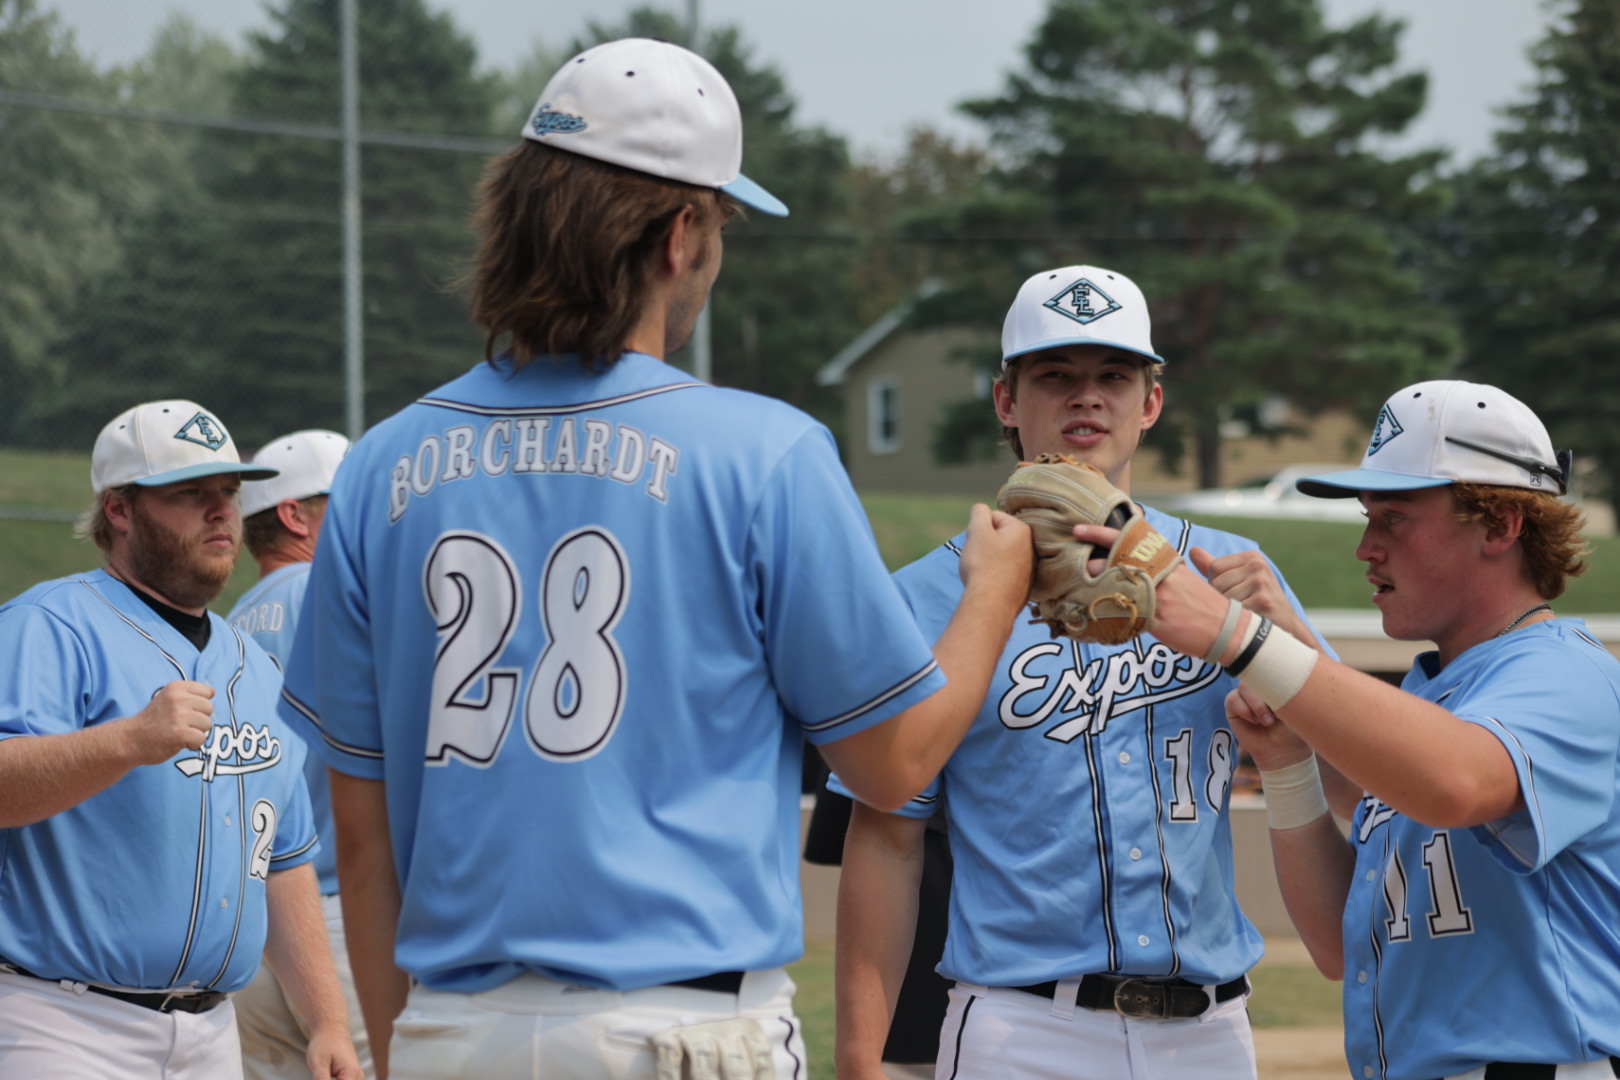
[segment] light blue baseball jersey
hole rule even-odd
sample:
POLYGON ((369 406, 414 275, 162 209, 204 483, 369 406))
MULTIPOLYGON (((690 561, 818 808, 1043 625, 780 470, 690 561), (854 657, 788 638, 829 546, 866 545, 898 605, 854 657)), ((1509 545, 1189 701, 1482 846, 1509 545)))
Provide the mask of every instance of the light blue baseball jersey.
POLYGON ((209 645, 201 652, 126 586, 100 570, 41 584, 0 607, 0 654, 8 658, 9 674, 0 679, 0 739, 65 734, 138 713, 164 685, 184 678, 214 687, 214 728, 200 751, 183 751, 165 763, 134 768, 117 783, 71 808, 29 826, 0 830, 0 957, 40 976, 140 989, 201 988, 232 991, 246 984, 258 969, 266 938, 265 883, 270 873, 308 862, 316 842, 300 772, 306 749, 274 713, 280 677, 268 656, 214 615, 209 645))
POLYGON ((515 372, 483 364, 376 427, 347 456, 336 478, 287 677, 283 714, 305 719, 317 749, 335 769, 384 782, 403 903, 396 954, 401 967, 434 989, 479 992, 530 970, 578 984, 624 989, 791 962, 803 949, 797 849, 802 740, 823 743, 856 733, 931 695, 944 679, 883 565, 827 430, 799 411, 768 398, 702 384, 650 357, 629 352, 602 375, 544 358, 515 372))
MULTIPOLYGON (((227 617, 232 626, 253 638, 281 670, 285 668, 308 582, 311 563, 297 562, 274 570, 240 598, 227 617)), ((317 834, 323 841, 313 860, 321 894, 330 896, 338 892, 335 834, 326 764, 317 754, 307 754, 303 769, 317 834)))
POLYGON ((1346 1052, 1353 1076, 1414 1080, 1464 1073, 1492 1061, 1564 1064, 1620 1053, 1620 742, 1620 665, 1576 618, 1539 623, 1476 645, 1437 671, 1435 653, 1420 655, 1402 687, 1493 733, 1513 758, 1527 809, 1471 830, 1422 826, 1368 795, 1356 811, 1351 836, 1358 860, 1344 919, 1346 1052))
MULTIPOLYGON (((1238 749, 1222 701, 1237 682, 1216 665, 1175 652, 1149 634, 1117 647, 1052 638, 1046 626, 1020 620, 996 670, 985 704, 939 779, 898 813, 926 818, 943 799, 955 862, 946 945, 938 970, 948 978, 990 986, 1020 986, 1091 973, 1180 977, 1208 985, 1229 981, 1248 971, 1263 952, 1263 940, 1236 903, 1228 802, 1238 749)), ((960 536, 894 575, 926 635, 937 640, 961 594, 960 536)), ((1148 520, 1183 553, 1198 545, 1217 557, 1256 548, 1254 542, 1147 510, 1148 520)))

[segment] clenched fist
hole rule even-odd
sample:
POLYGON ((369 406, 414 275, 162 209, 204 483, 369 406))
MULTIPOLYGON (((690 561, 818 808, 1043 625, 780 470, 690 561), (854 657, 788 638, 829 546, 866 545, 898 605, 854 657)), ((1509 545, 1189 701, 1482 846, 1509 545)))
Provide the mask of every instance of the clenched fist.
POLYGON ((192 681, 176 680, 163 686, 142 710, 124 721, 131 754, 137 764, 159 764, 183 750, 202 748, 212 727, 214 689, 206 684, 192 681))

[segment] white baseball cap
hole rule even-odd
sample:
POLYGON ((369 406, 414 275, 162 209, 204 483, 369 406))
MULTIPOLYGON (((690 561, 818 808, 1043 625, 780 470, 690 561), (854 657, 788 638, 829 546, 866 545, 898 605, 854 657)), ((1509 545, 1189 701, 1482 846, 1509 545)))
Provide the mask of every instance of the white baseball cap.
POLYGON ((240 497, 242 517, 246 518, 277 505, 287 499, 297 500, 329 493, 339 464, 350 448, 350 440, 337 432, 316 429, 295 432, 270 441, 254 455, 253 464, 272 467, 280 473, 275 478, 243 484, 240 497))
POLYGON ((787 216, 786 205, 742 174, 742 120, 736 97, 725 79, 709 62, 682 47, 656 39, 628 38, 595 46, 569 60, 549 81, 523 127, 522 137, 657 177, 719 190, 753 208, 772 216, 787 216))
POLYGON ((95 494, 132 483, 144 486, 155 486, 224 473, 237 473, 245 479, 264 479, 276 476, 276 468, 241 463, 236 446, 224 425, 211 413, 189 400, 168 400, 143 403, 123 412, 103 428, 93 448, 91 478, 95 494))
POLYGON ((1153 351, 1149 313, 1141 290, 1125 275, 1095 266, 1070 266, 1036 274, 1024 282, 1006 316, 1002 334, 1003 370, 1011 360, 1028 353, 1068 345, 1103 345, 1136 353, 1160 364, 1164 359, 1153 351))
POLYGON ((1391 395, 1378 414, 1372 437, 1359 468, 1303 478, 1295 482, 1298 491, 1321 498, 1348 498, 1364 491, 1400 491, 1436 487, 1458 482, 1543 490, 1562 496, 1567 489, 1570 455, 1555 452, 1546 428, 1526 405, 1497 387, 1461 381, 1439 380, 1414 384, 1391 395))

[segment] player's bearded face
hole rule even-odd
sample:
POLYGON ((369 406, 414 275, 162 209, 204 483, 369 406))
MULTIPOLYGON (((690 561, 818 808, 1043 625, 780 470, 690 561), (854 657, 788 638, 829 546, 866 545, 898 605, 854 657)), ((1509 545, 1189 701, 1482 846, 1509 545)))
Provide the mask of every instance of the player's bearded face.
POLYGON ((158 517, 177 517, 165 506, 154 515, 145 498, 138 497, 131 503, 127 553, 129 565, 137 580, 175 605, 185 608, 204 607, 218 596, 233 571, 242 544, 240 513, 232 513, 220 519, 192 513, 184 516, 192 525, 175 528, 158 517))

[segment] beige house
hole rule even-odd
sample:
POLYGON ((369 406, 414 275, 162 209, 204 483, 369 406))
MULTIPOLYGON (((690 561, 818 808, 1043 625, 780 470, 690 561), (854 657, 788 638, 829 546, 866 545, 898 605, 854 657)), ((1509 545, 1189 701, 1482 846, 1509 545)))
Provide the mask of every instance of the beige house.
MULTIPOLYGON (((843 387, 845 418, 844 461, 857 491, 982 495, 995 492, 1015 463, 1011 450, 1004 447, 993 460, 950 465, 937 463, 933 451, 935 431, 953 405, 968 400, 981 402, 986 417, 994 413, 990 390, 994 359, 999 355, 999 328, 912 329, 903 325, 913 303, 907 302, 890 311, 845 347, 818 372, 819 385, 843 387)), ((1270 440, 1251 436, 1243 424, 1229 424, 1222 451, 1222 476, 1233 486, 1297 462, 1355 465, 1365 447, 1367 419, 1331 413, 1300 424, 1309 434, 1270 440)), ((1184 461, 1179 476, 1168 473, 1157 453, 1141 453, 1133 466, 1133 492, 1142 497, 1189 490, 1196 486, 1191 461, 1184 461)), ((1290 418, 1285 403, 1275 406, 1277 423, 1290 418)), ((918 296, 929 296, 939 286, 925 286, 918 296)), ((1176 392, 1172 365, 1167 392, 1176 392)))

